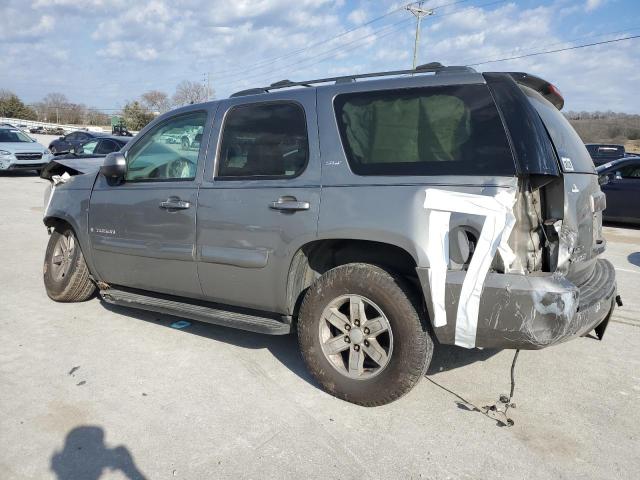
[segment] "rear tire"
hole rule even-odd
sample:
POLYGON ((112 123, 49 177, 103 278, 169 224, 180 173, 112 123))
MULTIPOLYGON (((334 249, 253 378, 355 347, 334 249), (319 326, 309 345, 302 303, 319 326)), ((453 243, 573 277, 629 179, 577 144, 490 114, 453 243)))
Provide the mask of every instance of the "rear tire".
POLYGON ((60 302, 79 302, 87 300, 93 296, 96 288, 89 275, 89 270, 72 228, 55 229, 50 237, 45 256, 43 271, 44 282, 47 294, 51 299, 60 302))
POLYGON ((341 399, 364 406, 376 406, 390 403, 410 391, 425 373, 433 353, 433 344, 415 294, 402 279, 383 269, 369 264, 355 263, 337 267, 325 273, 308 289, 300 309, 298 328, 299 347, 306 366, 325 391, 341 399), (364 354, 364 361, 359 355, 364 354))

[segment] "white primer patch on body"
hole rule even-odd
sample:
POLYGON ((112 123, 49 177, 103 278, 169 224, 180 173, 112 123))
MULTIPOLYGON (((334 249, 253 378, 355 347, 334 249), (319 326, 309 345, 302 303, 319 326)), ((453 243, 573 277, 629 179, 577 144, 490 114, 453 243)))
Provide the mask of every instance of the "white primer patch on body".
POLYGON ((481 195, 427 188, 425 198, 424 206, 429 216, 426 254, 429 261, 429 280, 433 306, 435 327, 441 327, 447 324, 445 301, 446 276, 449 262, 449 240, 450 216, 452 212, 483 216, 485 220, 461 289, 456 318, 455 344, 467 348, 475 348, 480 298, 484 282, 497 250, 503 260, 506 268, 510 267, 516 256, 507 243, 515 222, 513 208, 515 201, 515 189, 502 190, 494 196, 481 195))

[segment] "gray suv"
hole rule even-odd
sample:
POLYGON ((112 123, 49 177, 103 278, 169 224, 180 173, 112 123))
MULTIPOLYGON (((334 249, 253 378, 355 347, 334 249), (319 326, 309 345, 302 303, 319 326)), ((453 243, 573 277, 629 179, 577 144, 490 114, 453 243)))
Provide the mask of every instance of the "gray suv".
POLYGON ((424 374, 431 359, 434 341, 466 347, 539 349, 594 331, 601 339, 617 298, 613 265, 599 257, 606 247, 600 231, 605 199, 588 152, 561 112, 563 99, 553 84, 525 73, 479 73, 467 67, 447 67, 434 63, 416 69, 301 82, 281 81, 267 87, 238 92, 227 99, 184 107, 158 117, 120 152, 109 154, 100 168, 74 162, 74 176, 54 176, 43 221, 51 234, 43 267, 47 294, 56 301, 84 301, 98 291, 103 301, 261 333, 280 335, 296 331, 303 359, 320 386, 337 397, 368 407, 388 403, 408 392, 424 374), (202 131, 201 141, 190 150, 166 141, 167 133, 202 131))

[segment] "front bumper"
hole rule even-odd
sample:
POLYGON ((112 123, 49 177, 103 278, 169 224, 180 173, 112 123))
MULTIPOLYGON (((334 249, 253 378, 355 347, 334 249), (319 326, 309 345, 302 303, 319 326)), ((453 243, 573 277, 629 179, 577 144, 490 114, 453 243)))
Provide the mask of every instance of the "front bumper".
MULTIPOLYGON (((539 349, 586 334, 609 318, 615 304, 616 290, 615 271, 612 263, 598 258, 592 276, 579 288, 561 275, 544 273, 532 275, 489 273, 486 278, 480 302, 476 340, 476 346, 486 348, 539 349)), ((445 326, 433 329, 440 343, 455 344, 455 322, 460 291, 467 272, 460 271, 447 273, 445 302, 448 322, 445 326)), ((417 268, 429 315, 433 318, 432 306, 428 281, 428 268, 417 268)))
POLYGON ((11 170, 39 170, 45 167, 49 163, 49 159, 27 160, 3 159, 0 159, 0 171, 11 170))

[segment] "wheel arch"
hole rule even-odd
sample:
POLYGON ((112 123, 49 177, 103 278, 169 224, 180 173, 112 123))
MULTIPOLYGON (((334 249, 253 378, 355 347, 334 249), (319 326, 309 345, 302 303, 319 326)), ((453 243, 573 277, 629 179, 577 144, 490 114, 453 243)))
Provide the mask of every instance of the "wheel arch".
POLYGON ((81 225, 76 222, 73 216, 61 214, 63 212, 55 212, 43 218, 44 225, 49 229, 70 228, 73 232, 79 244, 85 260, 91 274, 94 278, 99 279, 96 273, 88 237, 86 232, 86 228, 83 229, 81 225))
POLYGON ((388 269, 404 277, 417 280, 416 266, 418 261, 409 251, 402 247, 394 244, 376 241, 350 238, 315 240, 307 243, 299 248, 292 257, 287 278, 286 293, 286 301, 289 315, 296 316, 305 292, 312 283, 320 276, 327 271, 338 266, 350 263, 368 263, 388 269))

